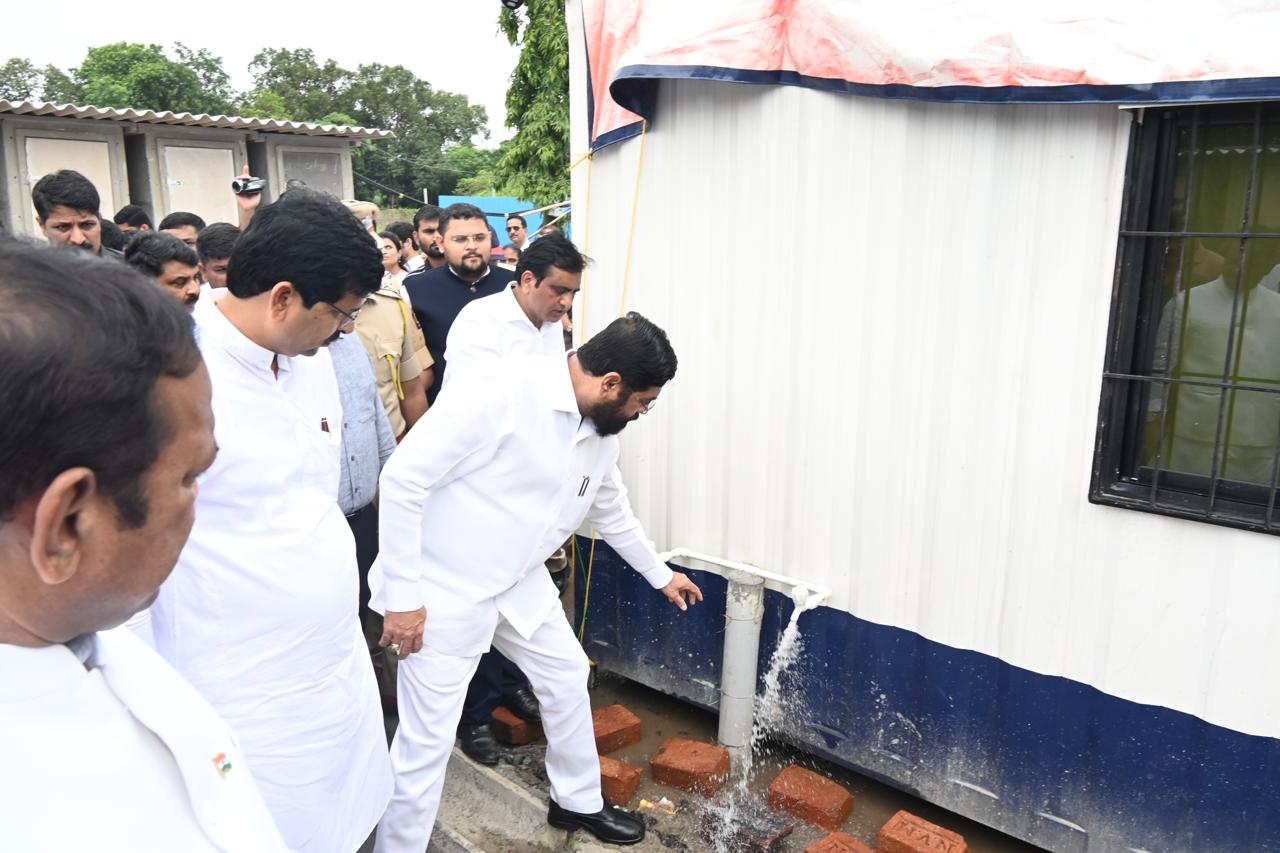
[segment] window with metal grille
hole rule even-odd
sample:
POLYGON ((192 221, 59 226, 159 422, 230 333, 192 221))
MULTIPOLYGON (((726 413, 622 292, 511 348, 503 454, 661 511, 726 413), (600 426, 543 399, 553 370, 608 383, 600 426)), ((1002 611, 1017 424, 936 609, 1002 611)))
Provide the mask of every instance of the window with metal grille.
POLYGON ((1277 481, 1280 470, 1280 187, 1280 103, 1147 109, 1136 118, 1130 151, 1090 500, 1097 502, 1280 534, 1277 481))

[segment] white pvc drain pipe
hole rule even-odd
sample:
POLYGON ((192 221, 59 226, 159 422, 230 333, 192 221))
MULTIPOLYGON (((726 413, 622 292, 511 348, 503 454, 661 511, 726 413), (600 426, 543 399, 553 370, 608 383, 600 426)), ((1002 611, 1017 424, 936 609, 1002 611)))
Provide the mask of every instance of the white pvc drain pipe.
POLYGON ((831 597, 830 589, 767 571, 749 564, 730 561, 679 547, 659 556, 665 563, 683 559, 706 564, 728 581, 725 630, 720 690, 718 739, 735 758, 750 747, 754 718, 758 659, 765 587, 771 588, 790 596, 803 613, 831 597))

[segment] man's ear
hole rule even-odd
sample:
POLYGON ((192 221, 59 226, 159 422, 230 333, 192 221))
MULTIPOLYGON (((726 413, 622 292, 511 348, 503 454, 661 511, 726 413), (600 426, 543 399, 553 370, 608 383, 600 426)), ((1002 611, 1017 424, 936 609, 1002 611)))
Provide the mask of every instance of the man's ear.
POLYGON ((521 287, 537 287, 539 284, 536 274, 531 270, 526 270, 520 275, 519 283, 521 287))
POLYGON ((621 393, 623 386, 622 378, 618 372, 607 372, 600 380, 600 386, 602 391, 608 394, 621 393))
POLYGON ((96 526, 105 522, 100 516, 104 497, 97 491, 95 473, 87 467, 76 467, 60 473, 49 485, 37 501, 32 524, 30 555, 32 565, 43 582, 50 585, 64 583, 75 575, 84 557, 86 543, 96 526))
POLYGON ((268 297, 268 308, 271 319, 278 321, 282 319, 287 312, 292 302, 300 298, 292 283, 287 281, 282 281, 275 284, 269 292, 268 297))

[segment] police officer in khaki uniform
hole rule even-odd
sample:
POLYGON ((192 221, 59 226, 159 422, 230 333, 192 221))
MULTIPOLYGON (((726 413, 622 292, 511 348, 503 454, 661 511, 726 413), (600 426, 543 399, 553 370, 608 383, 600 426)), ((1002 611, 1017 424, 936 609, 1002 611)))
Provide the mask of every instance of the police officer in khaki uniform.
POLYGON ((434 380, 433 361, 407 298, 396 281, 388 275, 379 288, 368 297, 357 318, 356 331, 374 363, 379 393, 395 434, 399 439, 427 410, 426 390, 434 380))
MULTIPOLYGON (((380 396, 397 440, 428 410, 426 391, 434 382, 433 359, 427 348, 424 336, 398 281, 387 275, 378 290, 368 297, 356 320, 356 331, 373 361, 380 396)), ((379 241, 377 230, 378 207, 369 201, 345 200, 344 205, 360 220, 375 242, 379 241)))

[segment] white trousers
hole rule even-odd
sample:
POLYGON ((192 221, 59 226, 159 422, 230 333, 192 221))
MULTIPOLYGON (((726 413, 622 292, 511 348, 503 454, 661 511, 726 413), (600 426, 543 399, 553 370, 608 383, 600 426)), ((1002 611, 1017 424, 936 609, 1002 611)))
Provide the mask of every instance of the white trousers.
MULTIPOLYGON (((452 749, 469 682, 477 669, 480 656, 455 656, 426 647, 400 663, 397 680, 399 723, 390 751, 396 789, 378 827, 375 853, 423 853, 429 841, 440 802, 447 763, 452 749)), ((556 611, 526 640, 500 616, 491 645, 514 662, 528 678, 539 704, 548 745, 545 762, 553 799, 561 806, 574 812, 593 813, 603 809, 599 769, 588 690, 589 662, 563 615, 556 611)))

